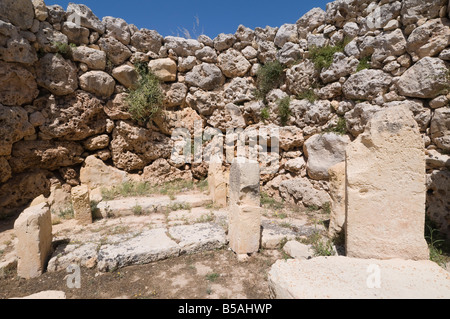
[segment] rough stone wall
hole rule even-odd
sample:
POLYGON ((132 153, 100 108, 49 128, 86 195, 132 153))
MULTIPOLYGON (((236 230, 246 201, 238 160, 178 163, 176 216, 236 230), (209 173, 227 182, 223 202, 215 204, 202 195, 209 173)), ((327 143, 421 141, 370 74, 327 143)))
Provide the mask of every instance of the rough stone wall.
POLYGON ((151 165, 169 172, 190 172, 182 175, 205 178, 208 170, 206 163, 180 165, 170 160, 172 145, 170 135, 176 127, 187 127, 192 133, 195 120, 202 120, 204 128, 217 128, 224 132, 231 127, 280 129, 281 166, 279 172, 262 175, 263 192, 307 205, 321 205, 328 200, 328 168, 344 160, 345 145, 362 133, 368 120, 378 110, 405 103, 410 105, 424 138, 428 168, 428 212, 443 230, 450 234, 450 209, 448 187, 450 136, 449 106, 450 16, 448 0, 417 1, 413 0, 339 0, 329 3, 326 11, 315 7, 294 24, 254 29, 239 26, 235 34, 220 34, 214 40, 202 35, 196 40, 170 36, 163 38, 157 31, 138 28, 120 18, 106 17, 101 20, 85 5, 70 4, 65 10, 59 6, 46 6, 43 0, 8 0, 0 2, 0 215, 12 214, 40 194, 48 195, 51 184, 58 179, 67 191, 79 184, 79 171, 88 156, 95 155, 107 164, 128 172, 141 174, 151 165), (132 121, 124 100, 138 76, 133 66, 135 62, 145 62, 161 78, 165 95, 164 116, 147 123, 132 121), (259 66, 276 59, 285 64, 285 81, 267 95, 268 121, 260 119, 264 104, 255 98, 256 74, 259 66), (344 40, 348 42, 343 51, 334 54, 332 66, 318 70, 309 57, 311 48, 337 44, 344 40), (282 127, 278 111, 278 100, 288 96, 291 100, 287 126, 282 127), (347 134, 343 137, 333 133, 320 135, 336 125, 344 117, 347 134), (371 61, 371 68, 358 71, 360 60, 371 61), (72 44, 71 54, 61 54, 61 44, 72 44), (312 91, 317 98, 313 101, 298 98, 312 91))

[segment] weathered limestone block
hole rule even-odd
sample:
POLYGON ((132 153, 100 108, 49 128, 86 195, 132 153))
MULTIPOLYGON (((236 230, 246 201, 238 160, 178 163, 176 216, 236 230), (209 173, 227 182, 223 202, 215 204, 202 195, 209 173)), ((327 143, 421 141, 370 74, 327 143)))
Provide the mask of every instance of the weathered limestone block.
POLYGON ((310 178, 317 180, 327 180, 329 177, 328 170, 329 168, 345 159, 345 149, 350 141, 349 136, 341 136, 334 133, 328 133, 324 134, 318 134, 313 136, 306 141, 303 149, 308 158, 307 167, 307 171, 310 178))
POLYGON ((161 59, 151 60, 148 65, 148 68, 154 72, 154 73, 161 81, 166 82, 172 82, 176 80, 177 74, 177 66, 176 62, 169 58, 165 58, 161 59))
POLYGON ((85 163, 80 172, 80 180, 82 184, 86 184, 92 189, 96 187, 118 185, 122 184, 129 180, 128 174, 125 172, 117 169, 113 167, 108 166, 100 159, 94 156, 90 156, 85 159, 85 163))
POLYGON ((84 225, 92 223, 92 216, 90 204, 89 189, 87 185, 83 185, 72 188, 71 192, 72 198, 72 204, 75 218, 79 223, 84 225))
POLYGON ((222 207, 226 207, 227 203, 228 186, 229 174, 223 168, 221 163, 211 161, 209 164, 208 177, 208 184, 210 196, 213 201, 213 203, 222 207))
POLYGON ((258 162, 239 157, 233 161, 230 171, 230 193, 229 222, 229 240, 231 249, 238 255, 253 253, 259 250, 261 234, 261 216, 262 212, 260 206, 260 170, 258 162))
POLYGON ((261 222, 262 208, 255 206, 246 206, 234 205, 229 208, 229 231, 228 235, 230 248, 238 255, 253 253, 259 251, 261 232, 261 222))
POLYGON ((359 258, 370 258, 385 259, 396 258, 420 260, 429 258, 427 245, 424 238, 425 208, 425 158, 423 152, 423 141, 417 124, 407 105, 403 105, 381 110, 375 114, 369 122, 364 133, 348 146, 346 153, 347 197, 346 220, 346 242, 347 256, 359 258))
POLYGON ((308 260, 279 260, 272 267, 268 275, 268 280, 272 298, 281 299, 396 299, 400 298, 415 299, 450 299, 450 280, 449 273, 431 261, 389 260, 359 259, 339 256, 319 257, 308 260), (380 270, 380 282, 376 280, 376 270, 380 270))
POLYGON ((39 92, 35 78, 32 73, 25 68, 18 65, 10 64, 4 62, 0 62, 0 103, 7 106, 18 106, 30 103, 38 96, 39 92))
POLYGON ((331 198, 331 211, 329 229, 328 229, 330 237, 334 237, 338 235, 342 230, 344 226, 345 222, 345 174, 346 166, 344 161, 333 166, 328 170, 330 179, 329 188, 329 194, 331 198))
POLYGON ((52 227, 50 210, 46 203, 43 203, 26 209, 15 222, 14 227, 18 242, 16 248, 16 252, 18 259, 17 272, 18 276, 27 279, 34 278, 40 276, 45 269, 46 263, 52 251, 52 227))
POLYGON ((258 162, 246 159, 246 158, 239 157, 234 159, 233 163, 230 170, 230 205, 241 205, 260 206, 260 170, 258 162))
POLYGON ((135 68, 129 65, 123 65, 116 68, 112 70, 112 76, 121 84, 127 89, 131 88, 135 88, 137 84, 139 79, 139 75, 135 68))

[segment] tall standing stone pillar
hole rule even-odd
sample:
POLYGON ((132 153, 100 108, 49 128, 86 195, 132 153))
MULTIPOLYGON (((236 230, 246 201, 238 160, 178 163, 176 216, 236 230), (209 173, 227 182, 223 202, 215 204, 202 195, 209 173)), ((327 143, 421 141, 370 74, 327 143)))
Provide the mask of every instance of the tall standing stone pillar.
POLYGON ((261 232, 261 218, 260 195, 260 170, 258 162, 239 157, 234 160, 231 166, 230 173, 230 180, 229 184, 230 192, 229 221, 229 237, 230 247, 236 254, 240 255, 254 253, 258 251, 260 246, 261 232))
POLYGON ((50 209, 45 202, 31 207, 22 212, 15 222, 14 228, 18 241, 16 248, 16 252, 18 260, 17 269, 17 275, 22 278, 28 279, 37 277, 41 275, 45 269, 45 266, 52 252, 52 226, 50 209))
POLYGON ((406 105, 381 110, 375 114, 369 122, 364 133, 348 146, 346 152, 346 194, 347 198, 346 215, 346 244, 347 256, 358 258, 390 259, 394 258, 420 260, 429 259, 428 250, 424 235, 426 189, 425 184, 425 166, 424 145, 417 123, 406 105))
POLYGON ((221 161, 220 163, 214 162, 209 163, 208 176, 208 185, 210 196, 214 204, 221 207, 227 207, 228 183, 229 175, 227 171, 225 171, 223 167, 221 161))

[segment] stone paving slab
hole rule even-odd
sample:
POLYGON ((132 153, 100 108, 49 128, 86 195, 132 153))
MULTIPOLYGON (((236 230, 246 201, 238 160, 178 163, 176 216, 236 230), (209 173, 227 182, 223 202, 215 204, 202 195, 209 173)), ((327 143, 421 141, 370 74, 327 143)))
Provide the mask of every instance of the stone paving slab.
POLYGON ((186 225, 169 228, 169 233, 171 237, 177 241, 180 248, 180 254, 192 254, 202 251, 206 251, 223 248, 227 242, 224 229, 218 225, 213 223, 200 223, 202 224, 186 225))
POLYGON ((395 259, 391 260, 359 259, 339 256, 337 257, 319 257, 308 260, 279 260, 272 267, 269 273, 269 281, 272 297, 280 299, 409 299, 450 299, 450 274, 435 263, 430 261, 416 261, 395 259))
POLYGON ((48 264, 48 271, 52 272, 64 270, 71 264, 77 264, 83 267, 93 268, 97 262, 99 271, 109 271, 132 265, 145 264, 184 254, 190 254, 222 248, 227 242, 225 231, 221 226, 213 223, 200 223, 196 224, 154 229, 128 234, 120 234, 109 236, 100 241, 80 243, 67 243, 58 245, 48 264))
POLYGON ((98 269, 101 271, 108 271, 132 265, 136 265, 147 264, 156 261, 165 259, 171 257, 179 256, 180 249, 179 245, 167 236, 165 228, 147 230, 139 235, 122 243, 114 244, 108 244, 101 247, 98 253, 98 269))
POLYGON ((316 230, 314 226, 308 226, 304 225, 300 226, 296 226, 295 229, 287 228, 282 226, 278 223, 270 220, 263 220, 262 223, 262 235, 261 244, 263 248, 270 249, 276 249, 283 239, 289 240, 293 240, 297 237, 309 236, 313 234, 316 230))
POLYGON ((132 197, 121 199, 100 202, 97 206, 103 218, 114 216, 116 217, 121 216, 133 215, 135 207, 139 206, 143 212, 152 213, 163 212, 173 207, 186 207, 193 208, 205 206, 212 203, 211 199, 206 194, 184 194, 176 196, 173 200, 168 196, 142 197, 132 197))

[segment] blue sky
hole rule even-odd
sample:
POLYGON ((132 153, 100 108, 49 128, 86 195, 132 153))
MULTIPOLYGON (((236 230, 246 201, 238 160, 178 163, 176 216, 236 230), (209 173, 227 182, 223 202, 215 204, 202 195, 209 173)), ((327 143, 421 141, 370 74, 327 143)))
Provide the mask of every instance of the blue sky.
POLYGON ((333 0, 315 0, 311 1, 297 0, 261 0, 253 1, 231 0, 224 1, 188 0, 147 1, 139 0, 73 0, 69 1, 63 0, 44 0, 47 5, 57 4, 66 9, 69 2, 82 3, 88 6, 100 19, 105 16, 119 17, 141 28, 157 30, 162 36, 177 35, 183 36, 182 29, 187 29, 194 38, 203 33, 213 38, 220 33, 234 33, 240 23, 250 28, 270 26, 276 27, 286 23, 294 23, 305 13, 314 7, 320 7, 325 9, 326 4, 333 0), (199 23, 194 30, 197 16, 199 23))

